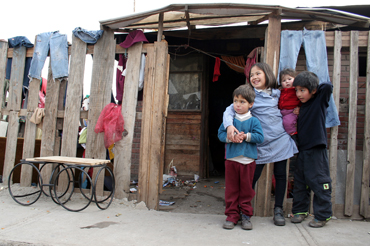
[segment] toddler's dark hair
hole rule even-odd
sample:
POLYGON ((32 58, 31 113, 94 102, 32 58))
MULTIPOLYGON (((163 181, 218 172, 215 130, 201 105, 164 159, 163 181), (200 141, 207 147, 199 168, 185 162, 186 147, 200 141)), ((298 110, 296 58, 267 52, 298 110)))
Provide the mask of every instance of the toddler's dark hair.
POLYGON ((288 75, 294 78, 295 78, 297 74, 295 70, 290 68, 286 68, 282 70, 281 71, 279 75, 279 81, 281 86, 282 80, 282 78, 286 75, 288 75))
POLYGON ((294 87, 299 86, 307 88, 311 94, 313 91, 313 90, 317 89, 317 88, 319 84, 319 79, 317 75, 315 73, 307 71, 303 71, 296 76, 294 81, 293 84, 294 87))
POLYGON ((239 95, 243 97, 245 99, 250 103, 253 103, 255 99, 255 92, 253 88, 248 84, 244 84, 236 88, 233 93, 233 98, 239 96, 239 95))
POLYGON ((272 69, 271 66, 266 63, 255 63, 251 68, 249 72, 249 83, 250 81, 251 71, 253 67, 257 66, 259 68, 265 73, 266 81, 265 86, 266 84, 266 88, 272 88, 276 89, 278 87, 277 82, 272 69))

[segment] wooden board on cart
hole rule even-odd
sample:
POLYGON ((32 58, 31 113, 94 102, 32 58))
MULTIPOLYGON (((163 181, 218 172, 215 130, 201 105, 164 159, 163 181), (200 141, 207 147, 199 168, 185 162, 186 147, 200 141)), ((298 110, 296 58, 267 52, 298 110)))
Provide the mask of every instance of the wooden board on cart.
POLYGON ((60 156, 50 156, 48 157, 43 157, 31 158, 27 158, 26 161, 35 162, 39 161, 46 162, 60 163, 73 164, 77 164, 90 165, 92 166, 101 164, 105 164, 110 163, 110 160, 99 159, 85 158, 70 157, 60 156))

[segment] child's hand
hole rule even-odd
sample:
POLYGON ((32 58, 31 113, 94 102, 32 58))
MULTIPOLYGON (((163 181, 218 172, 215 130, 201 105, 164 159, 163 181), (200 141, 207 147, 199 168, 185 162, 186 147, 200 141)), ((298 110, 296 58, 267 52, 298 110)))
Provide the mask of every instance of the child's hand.
POLYGON ((234 136, 234 140, 236 140, 232 142, 236 143, 242 143, 245 138, 246 138, 246 134, 243 133, 245 132, 241 132, 235 135, 234 136))
POLYGON ((296 107, 295 109, 294 107, 293 113, 297 115, 299 115, 300 107, 296 107))
POLYGON ((234 137, 235 133, 237 134, 240 132, 232 125, 231 125, 227 127, 227 137, 230 141, 234 142, 234 137))

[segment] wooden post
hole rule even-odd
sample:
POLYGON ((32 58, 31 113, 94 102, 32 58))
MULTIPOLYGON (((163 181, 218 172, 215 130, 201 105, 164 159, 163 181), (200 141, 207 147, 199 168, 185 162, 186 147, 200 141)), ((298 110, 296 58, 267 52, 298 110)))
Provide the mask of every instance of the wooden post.
MULTIPOLYGON (((340 84, 341 72, 341 60, 342 36, 340 31, 335 31, 334 50, 333 78, 333 95, 335 103, 336 108, 339 110, 340 84)), ((330 167, 330 173, 332 181, 331 186, 332 184, 332 200, 331 198, 332 206, 332 211, 335 212, 335 200, 337 168, 337 159, 338 135, 338 126, 331 127, 330 134, 329 159, 330 167)))
POLYGON ((270 211, 271 199, 272 178, 273 168, 273 164, 271 163, 267 163, 269 164, 266 164, 256 185, 256 191, 255 202, 256 206, 254 209, 255 216, 260 216, 265 217, 270 216, 271 210, 270 211))
POLYGON ((84 72, 85 65, 86 53, 87 44, 78 38, 72 35, 72 47, 71 56, 69 77, 67 91, 67 96, 65 104, 65 109, 63 127, 62 145, 61 152, 61 156, 76 157, 79 123, 81 107, 81 101, 83 92, 84 72))
POLYGON ((360 210, 360 214, 366 218, 370 218, 369 194, 369 180, 370 170, 369 172, 370 166, 370 31, 368 34, 367 58, 367 64, 366 87, 366 91, 365 114, 365 119, 363 147, 363 165, 362 180, 361 193, 360 210))
POLYGON ((280 51, 280 47, 281 25, 281 18, 280 14, 276 13, 269 16, 269 21, 265 37, 265 62, 270 65, 273 71, 275 76, 277 76, 278 70, 280 51))
POLYGON ((124 92, 122 102, 122 107, 121 111, 124 119, 124 131, 123 138, 115 144, 115 156, 114 171, 116 182, 116 191, 115 196, 120 199, 128 196, 130 187, 130 172, 132 156, 132 146, 134 135, 138 89, 140 67, 142 52, 142 47, 143 43, 139 42, 128 48, 128 54, 129 58, 126 70, 127 71, 125 79, 124 92))
MULTIPOLYGON (((57 113, 58 108, 59 94, 61 79, 57 79, 54 81, 51 68, 51 62, 49 59, 48 78, 48 82, 45 100, 45 106, 44 110, 45 114, 43 122, 41 145, 40 156, 42 157, 53 156, 54 154, 55 141, 56 137, 57 113)), ((52 165, 46 165, 43 169, 41 174, 44 184, 48 184, 51 175, 52 165)))
POLYGON ((160 13, 159 14, 158 27, 157 38, 157 42, 160 42, 162 39, 163 31, 163 27, 164 13, 162 12, 160 13))
POLYGON ((8 43, 3 41, 0 41, 0 89, 0 116, 2 119, 2 112, 1 114, 2 104, 3 100, 6 95, 4 95, 4 90, 3 90, 5 82, 6 74, 7 55, 8 47, 8 43))
POLYGON ((355 162, 356 144, 356 133, 357 111, 357 89, 358 85, 357 81, 358 71, 358 43, 359 31, 351 31, 350 40, 350 71, 349 94, 349 106, 348 129, 347 160, 346 188, 345 197, 345 209, 344 214, 347 216, 352 216, 353 209, 354 189, 355 162))
POLYGON ((142 141, 139 152, 143 154, 140 159, 139 176, 139 196, 140 201, 144 201, 149 209, 158 209, 159 195, 159 188, 162 178, 162 174, 163 156, 162 147, 164 143, 164 136, 165 120, 167 113, 166 100, 167 96, 166 94, 168 85, 167 76, 169 67, 167 62, 168 56, 168 46, 166 41, 154 42, 154 57, 148 58, 152 60, 148 63, 154 65, 153 69, 149 67, 147 71, 153 70, 153 76, 148 77, 148 82, 153 84, 148 87, 153 88, 152 93, 149 91, 145 91, 145 95, 143 108, 142 129, 142 134, 141 139, 145 141, 142 141), (149 129, 145 129, 145 126, 149 126, 149 129), (143 139, 148 138, 147 142, 143 139), (145 179, 142 177, 148 177, 145 179))
POLYGON ((26 54, 26 47, 22 46, 13 49, 13 56, 11 73, 9 91, 9 98, 7 108, 10 112, 9 113, 8 127, 6 145, 5 155, 4 159, 3 176, 3 183, 7 184, 9 175, 15 163, 16 150, 18 137, 19 119, 18 114, 20 110, 21 106, 22 98, 22 90, 24 73, 26 54))
MULTIPOLYGON (((94 131, 96 124, 101 112, 106 105, 110 103, 111 99, 111 89, 113 78, 114 61, 116 42, 115 44, 114 33, 110 28, 103 27, 104 32, 102 36, 94 46, 94 51, 93 66, 91 87, 89 107, 88 120, 86 149, 85 158, 106 159, 106 149, 104 143, 104 133, 96 134, 94 131)), ((102 183, 104 178, 104 173, 100 173, 98 183, 96 186, 98 196, 103 193, 103 187, 102 183)), ((94 169, 93 179, 95 179, 96 172, 94 169)))

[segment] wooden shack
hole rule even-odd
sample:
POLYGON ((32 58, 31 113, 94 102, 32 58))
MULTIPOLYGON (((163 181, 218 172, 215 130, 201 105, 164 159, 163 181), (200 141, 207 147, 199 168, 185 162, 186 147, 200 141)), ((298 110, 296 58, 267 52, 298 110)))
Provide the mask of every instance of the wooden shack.
MULTIPOLYGON (((216 132, 222 121, 222 112, 232 102, 231 93, 237 86, 246 82, 244 73, 230 59, 243 60, 254 49, 257 53, 257 60, 270 64, 276 74, 278 70, 280 43, 280 31, 285 30, 322 30, 326 32, 326 42, 331 80, 334 85, 334 96, 342 124, 328 130, 331 173, 333 181, 333 210, 336 217, 366 218, 370 216, 369 193, 369 114, 366 109, 369 104, 370 63, 369 58, 369 18, 329 9, 311 9, 242 4, 174 4, 160 9, 102 21, 103 37, 94 45, 88 45, 74 37, 70 51, 71 64, 65 108, 61 96, 65 92, 66 80, 56 81, 47 90, 44 124, 40 155, 76 156, 77 131, 80 117, 89 120, 87 140, 86 157, 95 158, 106 158, 102 133, 96 134, 93 130, 101 111, 109 103, 115 54, 127 53, 129 58, 122 105, 122 114, 125 120, 123 139, 115 144, 114 173, 116 177, 116 198, 128 197, 130 178, 138 178, 139 188, 137 199, 146 203, 149 208, 158 209, 158 195, 161 191, 162 174, 168 172, 169 165, 175 165, 179 175, 192 176, 197 173, 202 179, 216 173, 223 175, 224 149, 218 141, 216 132), (80 104, 82 92, 84 61, 86 54, 94 54, 89 112, 80 112, 80 104), (144 30, 149 43, 137 43, 126 50, 119 46, 129 32, 138 29, 144 30), (138 73, 141 53, 147 54, 142 102, 138 99, 138 73), (213 82, 215 58, 222 59, 218 80, 213 82), (365 65, 365 74, 358 75, 365 65), (60 138, 59 131, 64 132, 60 138), (340 28, 351 28, 344 31, 340 28)), ((2 109, 2 114, 9 115, 9 122, 3 172, 3 179, 7 181, 7 174, 15 162, 15 146, 17 141, 18 125, 17 120, 19 116, 31 116, 37 104, 38 81, 31 81, 28 109, 20 109, 20 102, 16 100, 19 96, 11 96, 7 108, 2 109)), ((256 216, 271 216, 273 201, 271 194, 273 165, 267 165, 258 183, 254 207, 256 216)), ((33 49, 9 49, 3 41, 0 48, 0 86, 2 86, 7 57, 12 57, 21 71, 23 58, 32 56, 33 49)), ((26 121, 23 158, 34 156, 35 126, 26 121)), ((20 89, 17 83, 22 75, 12 71, 10 95, 19 95, 20 89)), ((301 52, 297 63, 297 71, 306 70, 304 52, 301 52)), ((286 213, 290 213, 291 199, 287 199, 284 206, 286 213)), ((22 170, 25 181, 28 174, 22 170)))

